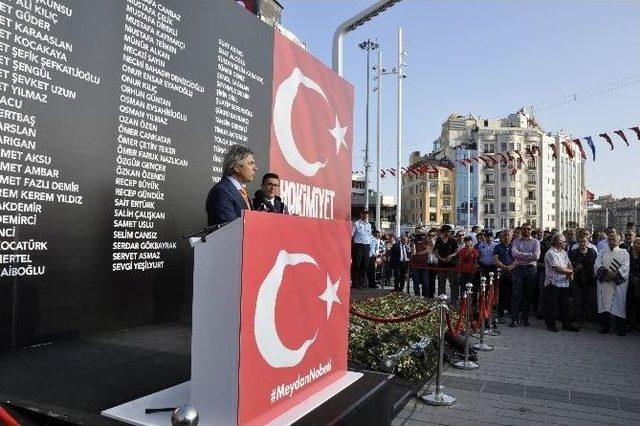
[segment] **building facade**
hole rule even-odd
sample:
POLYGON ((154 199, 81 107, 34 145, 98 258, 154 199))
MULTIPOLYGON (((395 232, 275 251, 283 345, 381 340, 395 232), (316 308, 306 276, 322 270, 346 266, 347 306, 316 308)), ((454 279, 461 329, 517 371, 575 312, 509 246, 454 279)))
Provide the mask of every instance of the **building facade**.
POLYGON ((630 222, 634 223, 637 228, 640 224, 640 198, 626 198, 618 199, 609 194, 596 199, 587 206, 587 219, 586 228, 592 231, 602 231, 608 226, 612 226, 616 228, 619 233, 623 233, 626 228, 626 224, 630 222))
POLYGON ((480 161, 464 166, 457 162, 455 174, 457 225, 463 226, 478 224, 489 229, 512 228, 528 221, 534 226, 549 229, 564 229, 572 221, 584 227, 586 220, 584 161, 574 144, 572 154, 567 153, 563 141, 570 140, 568 136, 561 133, 551 134, 541 129, 532 116, 523 109, 502 119, 485 119, 480 117, 451 115, 443 125, 441 136, 437 144, 440 148, 434 155, 458 160, 479 155, 510 152, 514 161, 509 163, 487 164, 480 161), (528 153, 536 149, 539 154, 533 157, 528 153), (471 217, 467 222, 467 210, 471 217))
POLYGON ((445 223, 451 224, 455 223, 455 173, 448 168, 438 165, 434 157, 429 155, 421 156, 419 150, 412 153, 409 159, 410 166, 430 165, 428 173, 402 174, 402 219, 401 223, 414 225, 421 224, 428 226, 439 226, 445 223))

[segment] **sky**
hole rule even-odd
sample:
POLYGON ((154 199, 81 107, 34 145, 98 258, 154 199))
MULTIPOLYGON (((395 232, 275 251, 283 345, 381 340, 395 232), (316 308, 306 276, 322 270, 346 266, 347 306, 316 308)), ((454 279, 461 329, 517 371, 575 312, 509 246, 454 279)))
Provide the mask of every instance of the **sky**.
MULTIPOLYGON (((407 66, 404 80, 402 162, 406 164, 411 151, 430 152, 445 120, 452 113, 493 118, 505 117, 524 106, 533 106, 535 116, 544 130, 553 132, 561 130, 574 137, 593 136, 596 143, 596 162, 589 155, 585 171, 587 188, 597 196, 611 193, 617 196, 640 196, 640 142, 632 130, 625 132, 631 146, 627 147, 613 131, 640 125, 640 27, 637 23, 640 15, 640 1, 527 1, 454 1, 404 0, 347 35, 344 44, 344 77, 355 87, 353 170, 362 170, 365 143, 366 55, 357 45, 368 38, 380 43, 384 67, 390 69, 397 64, 398 27, 402 27, 407 66), (613 152, 598 134, 610 131, 615 145, 613 152)), ((331 67, 332 33, 339 24, 373 4, 374 0, 279 0, 284 7, 282 24, 306 44, 308 51, 331 67)), ((394 76, 384 76, 382 82, 382 169, 396 166, 397 80, 394 76)), ((376 112, 376 93, 372 91, 370 99, 370 157, 375 175, 376 112)), ((395 181, 383 178, 382 194, 395 196, 395 181)), ((375 52, 371 57, 372 65, 378 60, 375 52)), ((371 187, 375 189, 375 179, 372 175, 371 187)))

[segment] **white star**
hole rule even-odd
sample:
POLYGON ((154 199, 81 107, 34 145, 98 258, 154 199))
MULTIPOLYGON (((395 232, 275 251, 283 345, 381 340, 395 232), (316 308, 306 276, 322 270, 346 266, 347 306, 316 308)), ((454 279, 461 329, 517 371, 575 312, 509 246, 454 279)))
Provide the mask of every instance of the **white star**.
POLYGON ((341 304, 341 302, 337 294, 341 278, 340 278, 333 284, 328 274, 327 275, 326 284, 326 288, 323 294, 318 297, 327 303, 327 319, 329 318, 331 311, 332 305, 334 301, 341 304))
POLYGON ((345 138, 347 132, 348 126, 341 127, 337 116, 337 114, 335 119, 336 123, 334 129, 329 129, 329 131, 334 138, 336 142, 336 155, 338 155, 340 150, 340 146, 342 145, 346 148, 348 148, 345 138))

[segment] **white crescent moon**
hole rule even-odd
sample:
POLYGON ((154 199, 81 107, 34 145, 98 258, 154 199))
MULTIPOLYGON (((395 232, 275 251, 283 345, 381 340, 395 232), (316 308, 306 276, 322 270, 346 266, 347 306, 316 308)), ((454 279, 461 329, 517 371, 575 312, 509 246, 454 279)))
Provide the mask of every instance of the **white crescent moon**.
POLYGON ((303 157, 299 151, 292 133, 291 115, 294 101, 297 95, 300 83, 320 94, 328 104, 327 98, 321 87, 314 81, 303 74, 301 70, 297 67, 292 70, 291 75, 280 84, 276 92, 273 112, 274 118, 273 120, 276 139, 283 155, 288 164, 307 177, 313 176, 317 173, 319 169, 324 168, 327 162, 322 163, 320 162, 310 163, 303 157))
POLYGON ((260 286, 258 293, 254 318, 254 336, 259 351, 267 363, 272 367, 277 368, 292 367, 298 364, 304 357, 308 348, 314 343, 318 333, 317 328, 313 338, 306 340, 299 348, 294 350, 287 348, 279 338, 275 321, 275 311, 278 292, 281 285, 285 267, 292 266, 302 263, 309 263, 318 266, 315 260, 309 255, 302 253, 291 253, 281 250, 278 254, 276 261, 260 286))

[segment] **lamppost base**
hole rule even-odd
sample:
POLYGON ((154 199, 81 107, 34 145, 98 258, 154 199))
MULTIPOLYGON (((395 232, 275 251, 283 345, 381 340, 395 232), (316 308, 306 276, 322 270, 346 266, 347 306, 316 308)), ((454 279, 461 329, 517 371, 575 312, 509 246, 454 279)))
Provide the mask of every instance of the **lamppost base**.
POLYGON ((465 370, 474 370, 479 368, 479 366, 477 363, 470 361, 460 361, 453 364, 453 367, 458 369, 465 370))
POLYGON ((473 345, 473 348, 480 351, 489 351, 493 350, 493 347, 488 345, 485 343, 477 343, 473 345))
POLYGON ((456 402, 456 398, 442 393, 438 391, 434 391, 434 392, 428 395, 422 395, 418 398, 423 402, 429 405, 436 406, 451 406, 456 402))

